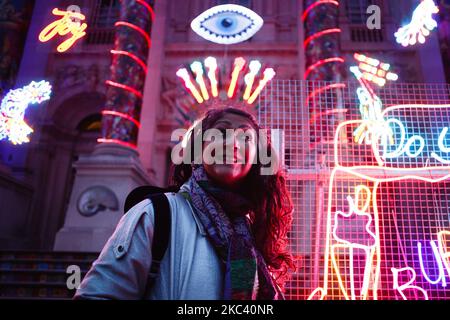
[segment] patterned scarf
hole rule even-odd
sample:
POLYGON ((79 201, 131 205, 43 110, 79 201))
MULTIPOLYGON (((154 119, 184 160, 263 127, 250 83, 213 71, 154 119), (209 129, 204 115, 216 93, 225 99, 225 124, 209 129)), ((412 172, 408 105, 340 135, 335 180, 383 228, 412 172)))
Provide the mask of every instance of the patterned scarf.
POLYGON ((251 204, 242 196, 234 192, 220 188, 209 180, 203 166, 195 166, 191 177, 188 182, 189 186, 188 197, 195 209, 198 217, 207 232, 209 238, 226 268, 224 288, 224 300, 270 300, 283 298, 282 293, 277 288, 262 256, 255 247, 253 238, 249 229, 249 223, 246 216, 251 210, 251 204))

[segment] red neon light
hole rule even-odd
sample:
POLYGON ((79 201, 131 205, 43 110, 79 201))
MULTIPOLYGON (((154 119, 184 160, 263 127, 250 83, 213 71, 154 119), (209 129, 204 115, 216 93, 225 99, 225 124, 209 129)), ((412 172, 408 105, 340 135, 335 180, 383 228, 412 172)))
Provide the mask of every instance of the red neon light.
POLYGON ((137 148, 137 146, 131 143, 126 142, 116 139, 112 139, 98 138, 97 141, 99 143, 114 143, 128 147, 135 149, 137 148))
POLYGON ((137 0, 135 1, 142 5, 146 7, 146 8, 149 12, 151 16, 152 21, 154 21, 154 12, 152 8, 149 4, 142 0, 137 0))
POLYGON ((308 7, 304 12, 302 16, 302 21, 305 21, 307 16, 311 10, 318 6, 322 4, 332 4, 338 6, 339 6, 339 2, 338 1, 328 0, 320 0, 314 3, 309 6, 308 7))
POLYGON ((105 84, 109 85, 126 90, 134 94, 138 97, 142 99, 143 97, 142 93, 141 93, 137 90, 129 86, 115 82, 108 80, 106 80, 105 84))
POLYGON ((338 28, 330 28, 332 29, 327 29, 316 33, 308 37, 304 42, 304 47, 306 48, 309 43, 313 40, 314 40, 324 35, 334 33, 340 33, 342 29, 338 28))
POLYGON ((150 49, 151 45, 151 40, 149 35, 141 28, 133 24, 123 21, 119 21, 115 23, 116 28, 117 27, 120 26, 124 26, 128 27, 137 31, 147 40, 148 46, 150 49))
POLYGON ((345 108, 343 109, 335 109, 337 108, 329 110, 328 110, 324 112, 318 113, 313 115, 310 120, 310 123, 312 123, 315 121, 315 117, 316 118, 331 114, 345 113, 349 110, 345 108))
POLYGON ((337 57, 332 57, 334 58, 329 58, 320 60, 307 68, 304 75, 304 79, 307 79, 308 75, 315 69, 320 66, 327 63, 334 62, 339 62, 343 63, 345 61, 343 58, 337 57))
POLYGON ((146 65, 140 58, 133 54, 129 52, 120 50, 112 50, 110 51, 112 54, 121 55, 125 55, 131 58, 132 59, 142 67, 147 74, 148 70, 148 69, 146 65))
POLYGON ((135 119, 129 115, 127 114, 111 110, 103 110, 101 113, 104 115, 108 115, 117 116, 128 120, 132 122, 139 128, 141 127, 140 122, 135 119))
POLYGON ((341 83, 337 83, 335 84, 327 85, 327 86, 317 89, 311 92, 308 96, 306 100, 306 104, 308 104, 308 101, 313 97, 318 94, 330 89, 341 89, 346 87, 346 84, 341 83))

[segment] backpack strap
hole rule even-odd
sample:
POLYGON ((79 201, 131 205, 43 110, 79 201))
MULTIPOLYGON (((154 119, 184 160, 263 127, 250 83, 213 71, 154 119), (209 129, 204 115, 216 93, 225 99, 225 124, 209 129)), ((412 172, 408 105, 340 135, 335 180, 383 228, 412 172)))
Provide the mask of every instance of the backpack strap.
POLYGON ((151 251, 152 253, 152 260, 148 280, 146 285, 145 294, 152 288, 158 275, 159 275, 160 265, 168 246, 171 232, 171 217, 170 206, 167 198, 163 192, 158 194, 154 194, 149 197, 152 202, 154 210, 154 231, 151 251))

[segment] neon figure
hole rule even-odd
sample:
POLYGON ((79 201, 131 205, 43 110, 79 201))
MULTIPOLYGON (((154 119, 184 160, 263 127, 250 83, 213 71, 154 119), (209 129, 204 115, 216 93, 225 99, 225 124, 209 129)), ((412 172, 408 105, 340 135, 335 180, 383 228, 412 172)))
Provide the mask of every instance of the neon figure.
POLYGON ((231 4, 226 4, 213 7, 205 11, 195 18, 191 23, 191 29, 201 37, 212 42, 229 45, 245 41, 254 35, 262 26, 264 22, 262 18, 252 10, 242 6, 231 4))
POLYGON ((420 241, 417 244, 418 253, 419 257, 419 261, 420 267, 422 274, 427 281, 431 284, 436 284, 440 282, 442 282, 442 287, 446 287, 445 273, 444 270, 443 258, 441 258, 440 253, 435 241, 431 239, 430 244, 432 248, 433 254, 433 255, 438 266, 439 274, 436 280, 432 280, 428 275, 427 271, 425 269, 423 261, 422 244, 420 241))
MULTIPOLYGON (((307 299, 324 299, 330 294, 336 295, 336 291, 330 292, 332 284, 337 280, 339 291, 339 297, 346 299, 378 299, 381 270, 380 223, 379 205, 377 201, 377 194, 381 183, 400 181, 410 179, 432 183, 439 183, 450 179, 450 174, 447 166, 429 166, 414 168, 385 167, 383 160, 374 166, 365 165, 348 167, 341 165, 338 153, 340 132, 350 125, 360 125, 361 121, 352 120, 341 123, 336 130, 334 140, 334 158, 335 165, 331 173, 329 182, 326 230, 326 239, 323 284, 312 291, 307 299), (361 213, 368 214, 369 205, 372 209, 371 218, 366 225, 366 232, 357 233, 369 235, 369 239, 375 239, 374 243, 360 243, 342 238, 336 231, 340 223, 339 218, 361 213), (349 214, 344 214, 340 211, 333 212, 333 201, 336 197, 335 182, 341 176, 351 176, 371 183, 372 187, 360 185, 355 188, 355 198, 347 197, 349 205, 349 214), (356 250, 363 252, 367 260, 363 263, 364 269, 357 274, 354 269, 354 257, 356 250), (356 290, 356 280, 359 275, 363 278, 359 293, 356 290), (361 207, 358 206, 360 195, 365 190, 366 198, 361 207), (347 257, 345 266, 338 260, 342 256, 347 257), (372 190, 370 196, 367 190, 372 190), (368 198, 370 198, 370 204, 367 204, 368 198), (372 224, 370 231, 367 227, 372 224), (348 282, 351 286, 345 286, 348 282)), ((426 273, 421 260, 421 270, 427 282, 436 284, 441 282, 442 286, 446 285, 443 272, 444 267, 450 277, 450 230, 438 231, 438 241, 431 244, 435 256, 439 267, 439 276, 432 280, 426 273)), ((428 299, 429 295, 427 291, 414 283, 416 279, 416 272, 409 266, 400 267, 393 266, 391 270, 393 279, 392 289, 399 293, 403 299, 408 299, 404 290, 414 290, 424 299, 428 299), (406 272, 408 277, 406 281, 402 283, 399 275, 406 272)), ((381 132, 372 139, 372 150, 376 156, 379 151, 381 132)), ((450 105, 441 105, 431 106, 413 105, 412 108, 450 109, 450 105)), ((444 128, 439 136, 439 148, 443 151, 449 151, 443 142, 443 137, 448 131, 444 128)), ((400 156, 400 151, 406 153, 405 145, 407 140, 405 135, 401 146, 397 147, 394 156, 400 156)), ((387 113, 406 106, 392 106, 383 111, 380 116, 384 119, 387 113)), ((390 122, 404 125, 396 118, 385 118, 390 122)), ((409 151, 410 156, 417 156, 417 151, 409 151)), ((418 244, 418 251, 422 249, 421 244, 418 244)), ((423 151, 420 143, 418 151, 423 151)))
POLYGON ((57 52, 65 52, 73 46, 75 42, 86 35, 85 31, 87 27, 87 23, 74 22, 73 20, 81 21, 86 19, 82 13, 67 11, 60 10, 57 8, 52 9, 52 14, 56 16, 60 16, 60 19, 53 22, 48 25, 43 29, 39 35, 39 40, 42 42, 46 42, 52 39, 57 35, 64 36, 71 33, 71 37, 60 44, 57 48, 57 52))
POLYGON ((439 9, 432 0, 423 0, 414 11, 412 17, 411 22, 405 26, 399 28, 397 32, 394 33, 397 43, 398 43, 405 47, 409 45, 413 45, 417 43, 417 41, 422 44, 425 43, 425 38, 430 35, 430 31, 437 27, 437 22, 433 19, 432 15, 438 13, 439 9))
POLYGON ((10 90, 2 100, 0 108, 0 140, 7 138, 14 144, 20 144, 30 142, 28 135, 32 133, 33 129, 24 121, 25 112, 29 104, 39 104, 50 99, 51 89, 49 82, 42 80, 44 81, 37 82, 33 81, 28 85, 18 89, 10 90))
MULTIPOLYGON (((354 141, 360 144, 364 142, 371 145, 374 139, 374 135, 379 131, 387 134, 383 136, 389 139, 390 144, 394 144, 393 133, 387 122, 385 120, 382 115, 382 103, 380 98, 376 95, 371 87, 363 77, 363 75, 358 68, 358 67, 354 66, 349 69, 355 76, 362 86, 357 89, 357 95, 360 103, 359 108, 363 122, 353 133, 354 141)), ((388 143, 387 139, 383 139, 382 145, 386 145, 388 143)))
POLYGON ((333 240, 338 243, 331 245, 331 257, 333 266, 337 276, 340 288, 346 299, 356 300, 356 290, 355 280, 357 268, 353 265, 355 257, 360 257, 355 251, 364 251, 364 274, 363 281, 359 296, 361 299, 366 299, 369 287, 369 281, 371 274, 375 251, 375 246, 378 240, 376 235, 369 229, 373 228, 373 223, 371 215, 367 211, 370 205, 371 192, 367 186, 361 185, 355 186, 355 200, 351 196, 347 196, 347 200, 349 205, 349 211, 347 214, 341 211, 337 210, 334 217, 333 240), (349 241, 338 236, 337 231, 342 224, 340 217, 349 218, 353 216, 359 216, 367 219, 363 232, 358 232, 359 236, 363 235, 368 239, 363 243, 356 242, 352 239, 349 241), (341 273, 343 268, 338 264, 338 258, 343 255, 349 258, 349 268, 350 298, 344 284, 346 278, 345 273, 341 273), (362 208, 358 208, 359 199, 362 198, 364 193, 366 194, 362 208))
POLYGON ((354 57, 359 63, 358 67, 362 72, 362 76, 365 80, 370 81, 376 84, 381 87, 382 87, 386 84, 387 80, 395 81, 398 80, 398 75, 389 71, 390 67, 390 64, 381 62, 376 59, 368 57, 362 54, 355 53, 354 57))

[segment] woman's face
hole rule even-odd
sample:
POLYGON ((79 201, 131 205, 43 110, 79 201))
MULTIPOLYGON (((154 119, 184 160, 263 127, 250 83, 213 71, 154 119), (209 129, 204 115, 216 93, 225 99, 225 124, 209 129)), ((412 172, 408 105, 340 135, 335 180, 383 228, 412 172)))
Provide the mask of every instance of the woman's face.
POLYGON ((222 158, 223 164, 217 163, 208 164, 208 161, 203 161, 204 168, 210 178, 220 185, 234 189, 246 177, 255 161, 257 150, 257 137, 256 132, 251 123, 248 119, 240 115, 228 113, 215 122, 213 128, 222 132, 223 139, 212 139, 203 143, 203 150, 213 150, 211 155, 216 156, 214 150, 223 150, 223 155, 219 154, 219 158, 222 158))

